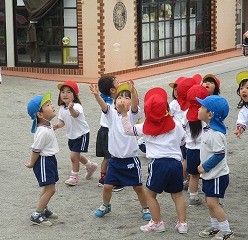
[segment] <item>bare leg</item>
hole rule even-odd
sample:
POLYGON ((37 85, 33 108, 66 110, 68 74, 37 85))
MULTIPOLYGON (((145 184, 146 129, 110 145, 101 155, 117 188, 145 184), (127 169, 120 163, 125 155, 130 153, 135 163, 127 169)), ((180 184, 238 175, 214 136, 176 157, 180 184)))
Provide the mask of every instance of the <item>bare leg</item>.
POLYGON ((137 195, 139 200, 142 207, 143 208, 147 207, 148 206, 147 203, 147 199, 145 190, 143 186, 133 186, 133 188, 137 195))
POLYGON ((71 152, 70 158, 71 158, 72 167, 72 171, 75 172, 79 172, 80 166, 79 159, 80 161, 80 153, 78 152, 71 152))
POLYGON ((176 209, 177 213, 178 219, 179 222, 184 223, 186 222, 186 205, 184 197, 182 192, 177 192, 179 193, 172 193, 171 196, 175 204, 176 209))
POLYGON ((157 195, 158 194, 148 189, 144 190, 146 191, 147 201, 153 221, 157 224, 161 222, 160 207, 158 202, 156 198, 157 195))
POLYGON ((56 190, 55 189, 55 184, 51 184, 51 185, 44 186, 41 192, 38 204, 37 205, 37 210, 43 212, 41 211, 45 211, 44 210, 48 204, 51 198, 54 194, 56 190))
POLYGON ((109 204, 112 196, 112 191, 113 185, 105 184, 104 183, 103 190, 103 203, 108 204, 109 204))

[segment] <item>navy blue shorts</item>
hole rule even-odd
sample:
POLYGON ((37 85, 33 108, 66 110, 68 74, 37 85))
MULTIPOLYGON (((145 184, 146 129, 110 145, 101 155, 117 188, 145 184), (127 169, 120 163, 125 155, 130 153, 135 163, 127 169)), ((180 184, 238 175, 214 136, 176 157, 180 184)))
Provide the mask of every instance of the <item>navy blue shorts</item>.
POLYGON ((69 139, 68 142, 69 149, 74 152, 88 152, 89 140, 89 132, 76 139, 69 139))
POLYGON ((187 170, 186 168, 187 173, 194 175, 199 174, 198 170, 197 169, 197 168, 200 164, 200 150, 196 149, 187 149, 186 157, 187 163, 187 170))
POLYGON ((105 159, 109 159, 111 156, 108 150, 108 135, 109 129, 106 127, 100 127, 100 129, 98 130, 96 142, 96 156, 99 157, 104 157, 105 159))
POLYGON ((206 180, 202 179, 202 183, 203 183, 202 187, 202 191, 204 192, 206 197, 213 197, 220 198, 224 198, 225 192, 229 184, 229 175, 225 175, 214 179, 208 180, 206 180))
POLYGON ((123 158, 125 159, 119 158, 111 157, 108 162, 108 167, 104 184, 106 184, 124 187, 127 186, 138 186, 142 185, 141 176, 141 165, 140 161, 138 157, 128 158, 123 158))
POLYGON ((184 145, 180 147, 182 155, 183 160, 187 159, 186 158, 186 154, 187 150, 186 145, 185 143, 184 145))
POLYGON ((171 158, 161 158, 159 159, 154 159, 149 163, 148 170, 149 175, 148 176, 146 184, 146 187, 152 191, 158 193, 162 193, 163 191, 169 193, 174 193, 181 192, 183 189, 183 170, 181 161, 171 158))
POLYGON ((55 156, 39 156, 39 157, 35 164, 33 168, 33 171, 36 177, 40 187, 44 186, 54 184, 59 180, 58 173, 57 165, 57 161, 55 156))

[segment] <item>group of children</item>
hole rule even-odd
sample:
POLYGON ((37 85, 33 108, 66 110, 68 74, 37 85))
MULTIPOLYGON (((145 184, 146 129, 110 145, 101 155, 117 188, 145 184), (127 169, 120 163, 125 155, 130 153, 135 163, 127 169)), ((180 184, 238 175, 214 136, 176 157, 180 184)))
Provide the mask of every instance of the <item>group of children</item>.
MULTIPOLYGON (((228 102, 220 95, 220 80, 210 73, 203 78, 198 74, 191 77, 181 77, 169 85, 173 88, 173 100, 169 105, 166 91, 162 88, 152 88, 144 96, 144 122, 140 123, 142 112, 139 106, 138 94, 132 81, 120 85, 114 76, 104 76, 100 78, 97 85, 91 85, 90 89, 102 111, 96 144, 96 156, 103 157, 101 167, 99 183, 103 188, 103 202, 94 213, 96 217, 102 217, 111 211, 111 199, 113 189, 121 189, 126 186, 132 186, 138 197, 141 207, 141 217, 150 222, 139 229, 144 232, 165 232, 165 225, 161 218, 159 203, 156 198, 158 193, 169 192, 175 204, 177 215, 176 230, 182 234, 189 232, 186 217, 186 204, 183 193, 184 184, 189 180, 189 205, 194 206, 203 203, 198 193, 199 179, 202 178, 202 190, 205 194, 205 200, 209 210, 211 226, 199 233, 199 237, 214 237, 211 239, 227 239, 233 237, 233 233, 230 229, 228 220, 222 207, 219 203, 219 199, 223 198, 229 182, 229 170, 226 159, 226 129, 224 121, 229 112, 228 102), (141 180, 141 163, 138 157, 138 136, 142 136, 145 147, 146 156, 149 160, 148 175, 145 189, 141 180)), ((74 186, 78 184, 80 163, 84 164, 86 169, 86 179, 90 179, 97 168, 97 164, 89 161, 80 153, 88 151, 90 129, 86 121, 81 103, 78 96, 79 92, 78 85, 70 80, 58 85, 60 91, 58 101, 59 106, 58 121, 55 125, 51 126, 50 121, 56 116, 50 93, 32 98, 28 104, 28 113, 33 121, 31 132, 35 134, 30 163, 25 164, 27 168, 32 168, 39 184, 42 188, 36 211, 30 216, 33 224, 48 226, 53 225, 49 218, 58 218, 58 215, 49 210, 48 204, 55 192, 55 185, 58 180, 57 160, 55 156, 59 150, 54 131, 65 126, 71 157, 72 170, 69 179, 64 182, 68 185, 74 186)), ((244 132, 248 123, 248 72, 242 72, 237 75, 238 88, 237 93, 241 98, 240 107, 235 134, 238 138, 244 132)))

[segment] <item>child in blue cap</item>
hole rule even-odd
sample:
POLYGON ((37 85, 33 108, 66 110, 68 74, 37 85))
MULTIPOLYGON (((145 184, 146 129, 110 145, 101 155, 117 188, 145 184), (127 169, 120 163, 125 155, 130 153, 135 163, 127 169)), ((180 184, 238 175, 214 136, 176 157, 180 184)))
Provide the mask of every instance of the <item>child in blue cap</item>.
POLYGON ((42 96, 37 96, 31 99, 28 104, 27 109, 29 115, 33 121, 31 132, 34 133, 34 141, 32 145, 32 152, 30 161, 24 165, 28 168, 32 168, 40 187, 42 187, 42 189, 36 210, 31 216, 30 219, 32 223, 41 226, 51 226, 52 222, 47 219, 50 218, 58 218, 58 215, 50 211, 47 207, 50 200, 56 191, 55 184, 58 180, 58 176, 57 161, 55 156, 59 151, 58 144, 52 127, 50 122, 56 115, 54 107, 51 102, 51 93, 47 93, 42 96))
POLYGON ((209 125, 209 129, 206 128, 202 136, 200 148, 200 155, 201 163, 198 167, 198 170, 201 175, 203 185, 202 189, 205 194, 205 199, 209 209, 211 223, 211 227, 205 229, 199 233, 199 237, 211 237, 212 240, 232 238, 234 233, 230 230, 228 221, 224 210, 219 203, 219 198, 224 198, 224 195, 229 183, 229 169, 226 158, 227 152, 226 127, 223 121, 228 116, 229 110, 229 106, 227 100, 221 96, 217 95, 211 95, 202 100, 203 99, 195 98, 202 105, 199 109, 198 114, 198 118, 209 125))

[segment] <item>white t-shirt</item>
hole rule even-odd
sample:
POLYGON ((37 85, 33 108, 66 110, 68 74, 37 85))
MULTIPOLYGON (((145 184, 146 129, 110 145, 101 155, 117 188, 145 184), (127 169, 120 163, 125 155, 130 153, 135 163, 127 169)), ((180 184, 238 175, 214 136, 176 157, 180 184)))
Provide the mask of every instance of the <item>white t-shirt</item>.
POLYGON ((206 132, 203 132, 202 137, 202 139, 200 149, 200 153, 201 165, 205 162, 216 153, 218 153, 225 152, 225 156, 223 160, 222 160, 212 169, 207 173, 205 173, 201 174, 201 177, 206 180, 212 179, 229 174, 229 168, 227 164, 227 143, 225 135, 222 133, 211 129, 206 132))
MULTIPOLYGON (((137 140, 135 136, 129 136, 124 133, 123 125, 122 124, 122 115, 115 109, 114 109, 108 104, 108 108, 106 113, 105 114, 106 117, 109 123, 108 144, 108 149, 111 155, 118 158, 127 158, 137 156, 138 148, 137 140)), ((128 112, 128 116, 132 126, 133 125, 141 118, 141 111, 139 107, 138 108, 138 112, 136 113, 132 113, 130 109, 128 112)))
MULTIPOLYGON (((108 121, 106 117, 106 113, 105 115, 102 111, 100 121, 100 125, 103 127, 107 127, 108 129, 108 121)), ((113 101, 113 104, 110 105, 113 109, 115 106, 113 101)))
POLYGON ((175 99, 171 101, 169 105, 170 110, 170 114, 173 118, 175 122, 176 121, 180 122, 184 125, 185 124, 186 112, 185 114, 186 110, 185 112, 181 110, 181 108, 177 100, 175 99))
POLYGON ((246 126, 247 129, 248 125, 248 108, 244 106, 240 109, 240 110, 238 114, 237 124, 240 124, 246 126))
POLYGON ((85 119, 85 115, 84 114, 82 105, 78 103, 74 103, 74 105, 73 107, 79 114, 77 118, 72 117, 68 108, 63 106, 60 107, 58 115, 58 119, 62 120, 65 124, 66 130, 66 136, 70 139, 75 139, 80 137, 85 134, 89 132, 90 130, 89 126, 85 119))
POLYGON ((200 134, 199 134, 195 140, 191 137, 190 127, 189 126, 189 122, 187 123, 185 127, 186 135, 185 140, 186 144, 186 148, 194 150, 192 149, 200 149, 201 139, 203 132, 203 128, 207 126, 207 124, 206 123, 202 121, 202 130, 200 134))
POLYGON ((155 136, 147 135, 143 134, 143 124, 145 123, 140 124, 136 124, 135 127, 138 135, 143 135, 143 138, 146 144, 146 156, 148 159, 159 158, 173 158, 179 161, 181 161, 182 155, 180 147, 182 142, 183 141, 185 136, 185 132, 181 124, 176 122, 176 125, 174 129, 164 134, 159 135, 155 136))
POLYGON ((40 152, 40 155, 43 156, 52 156, 58 153, 59 151, 59 149, 57 141, 53 128, 51 126, 47 126, 43 125, 42 126, 38 126, 36 131, 34 135, 34 143, 32 144, 32 148, 34 152, 40 152))

